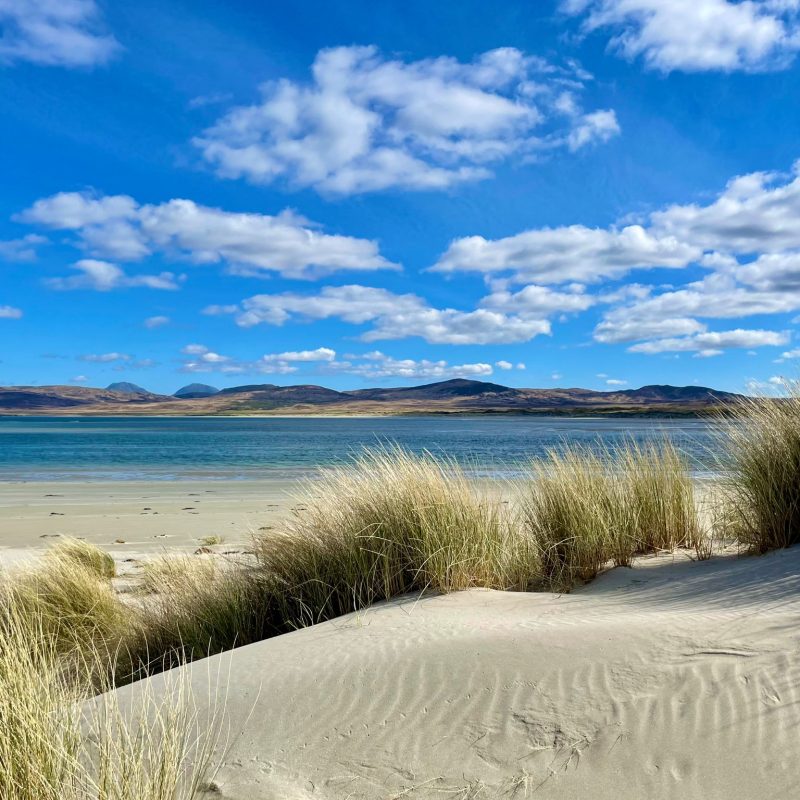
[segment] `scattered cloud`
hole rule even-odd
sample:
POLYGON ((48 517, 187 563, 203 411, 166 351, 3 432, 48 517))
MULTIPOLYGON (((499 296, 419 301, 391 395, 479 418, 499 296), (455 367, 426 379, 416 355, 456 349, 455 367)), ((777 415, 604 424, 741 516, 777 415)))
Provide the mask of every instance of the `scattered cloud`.
POLYGON ((72 265, 78 274, 66 277, 49 278, 44 281, 47 286, 58 291, 80 290, 109 291, 116 289, 140 287, 163 290, 178 290, 181 278, 170 272, 163 272, 157 275, 128 275, 116 264, 95 259, 83 259, 72 265))
POLYGON ((575 64, 560 67, 510 47, 487 51, 468 64, 446 56, 408 62, 384 57, 375 46, 349 46, 319 50, 311 69, 311 81, 304 83, 283 79, 261 85, 261 99, 254 105, 234 107, 192 142, 222 178, 244 178, 264 185, 278 180, 294 187, 312 187, 323 193, 350 194, 393 188, 414 189, 440 189, 489 176, 491 164, 514 158, 525 158, 561 147, 576 150, 620 132, 613 110, 582 111, 576 95, 590 77, 575 64))
POLYGON ((162 327, 169 324, 171 321, 168 316, 158 315, 146 318, 143 323, 144 327, 151 329, 162 327))
POLYGON ((702 250, 695 245, 683 242, 672 236, 659 236, 638 225, 607 229, 593 229, 578 224, 564 227, 535 229, 497 240, 488 240, 481 236, 471 236, 454 240, 431 270, 442 273, 475 272, 488 276, 510 274, 512 282, 556 284, 572 281, 595 283, 602 280, 619 278, 636 268, 682 268, 702 255, 702 250))
POLYGON ((74 230, 78 236, 77 245, 94 257, 136 262, 156 253, 198 264, 224 263, 230 272, 252 276, 265 276, 277 272, 285 277, 309 279, 342 271, 369 271, 400 268, 380 255, 376 241, 320 232, 319 227, 289 209, 275 216, 256 213, 231 212, 199 205, 190 200, 176 199, 156 205, 140 205, 129 196, 97 196, 87 192, 63 192, 37 201, 14 219, 58 230, 74 230))
POLYGON ((607 378, 604 383, 609 386, 618 387, 627 385, 629 381, 619 379, 607 378))
POLYGON ((320 347, 313 350, 293 351, 265 354, 255 360, 240 360, 214 352, 203 344, 190 344, 181 349, 181 353, 192 357, 184 361, 181 372, 219 372, 227 374, 252 373, 285 374, 297 372, 299 368, 296 364, 333 363, 336 357, 336 351, 326 347, 320 347))
POLYGON ((12 240, 0 241, 0 260, 15 262, 30 262, 35 260, 37 256, 36 247, 47 242, 47 238, 36 234, 29 234, 21 238, 12 240))
POLYGON ((629 352, 649 354, 694 351, 700 357, 720 355, 724 350, 734 348, 748 348, 764 346, 778 346, 787 344, 790 339, 790 333, 765 330, 756 330, 736 329, 722 332, 706 332, 684 337, 660 339, 638 343, 628 348, 629 352))
POLYGON ((130 361, 132 356, 128 354, 116 352, 107 352, 109 353, 97 354, 86 354, 79 356, 79 360, 92 363, 102 363, 125 362, 130 361))
POLYGON ((411 379, 431 379, 436 380, 452 378, 475 378, 488 377, 493 374, 492 365, 485 363, 451 364, 444 360, 435 361, 424 359, 399 359, 386 355, 379 350, 359 356, 352 356, 349 360, 332 363, 329 368, 334 371, 372 379, 398 378, 411 379))
POLYGON ((23 315, 23 311, 19 308, 8 305, 0 305, 0 319, 20 319, 23 315))
POLYGON ((514 365, 510 362, 503 360, 495 362, 496 367, 502 370, 512 370, 514 365))
POLYGON ((116 39, 106 30, 98 4, 92 0, 0 0, 0 63, 11 64, 23 61, 45 66, 76 67, 90 67, 106 63, 122 49, 116 39))
POLYGON ((800 44, 800 29, 798 25, 798 3, 794 0, 737 1, 723 0, 563 0, 561 7, 566 13, 583 16, 583 30, 588 33, 602 29, 611 30, 609 49, 631 60, 641 57, 647 67, 664 72, 679 70, 690 72, 716 70, 729 72, 737 70, 756 71, 785 68, 790 64, 800 44))
POLYGON ((336 351, 330 348, 324 347, 320 347, 313 350, 299 351, 292 351, 265 355, 261 358, 266 362, 328 362, 333 361, 336 357, 336 351))
POLYGON ((85 383, 90 379, 86 375, 82 375, 77 375, 71 378, 69 382, 76 383, 85 383))
POLYGON ((239 326, 250 327, 260 324, 281 325, 293 318, 306 321, 335 318, 356 325, 372 325, 359 337, 364 341, 400 339, 418 336, 433 344, 488 344, 527 341, 538 335, 550 333, 550 323, 542 317, 511 315, 483 308, 472 311, 433 308, 422 298, 414 294, 399 295, 384 289, 353 285, 335 287, 329 286, 312 295, 289 292, 257 295, 246 299, 238 306, 209 306, 205 312, 211 314, 233 313, 239 326))

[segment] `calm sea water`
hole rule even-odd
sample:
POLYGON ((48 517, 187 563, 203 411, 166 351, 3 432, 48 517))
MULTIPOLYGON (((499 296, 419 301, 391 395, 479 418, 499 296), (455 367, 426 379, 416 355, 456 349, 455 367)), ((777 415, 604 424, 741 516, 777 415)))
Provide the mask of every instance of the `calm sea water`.
POLYGON ((566 443, 612 448, 630 438, 641 442, 667 435, 690 457, 697 473, 707 473, 713 466, 711 426, 700 420, 634 419, 575 419, 532 417, 422 417, 405 418, 293 419, 263 418, 0 418, 0 481, 66 480, 130 480, 291 478, 312 472, 317 467, 339 463, 365 447, 395 442, 417 453, 424 450, 453 457, 484 475, 513 475, 519 464, 566 443))

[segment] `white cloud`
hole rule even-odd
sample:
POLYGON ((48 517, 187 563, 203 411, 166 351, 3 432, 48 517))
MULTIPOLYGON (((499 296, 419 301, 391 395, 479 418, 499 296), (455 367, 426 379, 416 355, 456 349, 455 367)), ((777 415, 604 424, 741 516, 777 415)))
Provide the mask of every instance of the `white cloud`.
POLYGON ((657 337, 687 335, 702 332, 707 327, 693 318, 668 318, 648 317, 646 313, 633 319, 628 316, 629 307, 613 311, 595 327, 594 338, 598 341, 605 343, 617 343, 657 337))
POLYGON ((334 362, 329 366, 332 370, 360 376, 366 378, 379 379, 392 377, 410 379, 443 379, 460 377, 465 378, 474 378, 487 377, 493 374, 492 365, 485 363, 473 363, 452 365, 443 360, 433 361, 425 359, 418 360, 410 359, 397 359, 386 355, 378 350, 361 356, 352 356, 350 361, 334 362))
POLYGON ((95 0, 0 0, 0 63, 11 64, 24 61, 46 66, 87 67, 105 63, 119 51, 120 47, 116 39, 105 31, 99 8, 95 0))
POLYGON ((605 380, 606 385, 611 386, 623 386, 627 385, 628 381, 619 379, 609 378, 605 380))
POLYGON ((515 283, 544 283, 555 284, 573 281, 585 283, 621 277, 633 269, 658 267, 681 268, 701 256, 702 250, 694 245, 680 241, 674 236, 656 236, 638 224, 616 229, 594 229, 579 225, 532 230, 497 240, 488 240, 481 236, 470 236, 453 241, 431 270, 444 273, 476 272, 488 275, 510 272, 515 283))
POLYGON ((205 310, 209 314, 235 313, 237 324, 245 328, 260 324, 283 325, 288 319, 315 320, 337 318, 352 324, 370 323, 371 327, 360 336, 363 341, 391 340, 418 336, 431 343, 450 344, 483 344, 527 341, 538 335, 550 333, 550 323, 544 318, 505 314, 482 308, 472 311, 431 308, 423 298, 413 294, 399 295, 384 289, 353 285, 335 287, 324 287, 318 294, 310 295, 290 292, 258 295, 245 299, 238 308, 211 306, 205 310))
POLYGON ((526 366, 524 362, 520 362, 515 365, 516 370, 526 370, 526 366))
POLYGON ((563 0, 561 8, 569 14, 584 15, 583 29, 588 32, 604 28, 612 31, 609 47, 629 60, 642 56, 647 67, 665 72, 674 70, 693 71, 719 70, 724 71, 742 70, 753 71, 787 67, 800 45, 796 0, 747 0, 740 2, 725 0, 563 0))
POLYGON ((181 369, 182 372, 220 372, 226 374, 257 373, 270 374, 288 374, 298 371, 297 363, 332 363, 336 357, 335 350, 325 347, 302 351, 290 351, 278 353, 266 354, 255 360, 241 360, 212 351, 205 345, 194 343, 182 348, 181 353, 192 357, 185 360, 181 369))
POLYGON ((184 354, 196 355, 200 355, 208 352, 209 349, 205 346, 201 344, 189 344, 182 348, 181 352, 184 354))
MULTIPOLYGON (((680 269, 696 262, 715 273, 715 279, 722 275, 744 286, 739 299, 742 303, 754 299, 768 308, 789 303, 786 297, 766 296, 762 293, 783 292, 788 288, 800 291, 800 227, 794 223, 800 216, 800 160, 789 174, 758 172, 733 178, 712 203, 675 205, 651 214, 644 222, 600 229, 580 225, 535 229, 492 241, 478 235, 455 239, 431 270, 444 273, 472 272, 513 283, 561 284, 571 282, 587 283, 620 278, 635 269, 669 268, 680 269)), ((644 287, 635 287, 641 296, 649 291, 644 287)), ((614 292, 601 300, 614 302, 614 292)))
POLYGON ((155 252, 201 264, 222 262, 238 274, 267 275, 274 271, 291 278, 312 278, 340 271, 371 271, 399 267, 381 256, 376 241, 323 233, 312 223, 292 211, 284 211, 277 215, 231 212, 199 205, 190 200, 176 199, 156 205, 140 205, 128 196, 94 196, 87 193, 64 192, 39 200, 15 218, 20 221, 55 229, 76 231, 79 237, 78 245, 94 256, 127 261, 138 261, 155 252))
POLYGON ((89 380, 87 376, 82 374, 80 375, 76 375, 69 380, 73 383, 84 383, 88 381, 89 380))
POLYGON ((24 315, 21 309, 8 305, 0 305, 0 319, 19 319, 24 315))
POLYGON ((46 279, 45 284, 51 288, 60 291, 83 289, 98 291, 110 291, 116 289, 141 287, 164 290, 178 290, 180 278, 169 272, 163 272, 157 275, 128 275, 118 265, 95 259, 83 259, 72 265, 79 274, 71 276, 46 279))
POLYGON ((514 365, 510 362, 504 360, 500 360, 495 362, 495 366, 502 370, 512 370, 514 365))
POLYGON ((130 361, 131 357, 129 354, 114 352, 107 352, 109 353, 97 354, 87 354, 79 356, 79 360, 92 363, 102 363, 125 362, 130 361))
POLYGON ((561 380, 563 376, 561 373, 555 372, 551 374, 551 380, 556 381, 557 381, 561 380))
POLYGON ((489 175, 488 164, 562 146, 575 150, 594 141, 603 141, 620 131, 612 110, 582 113, 574 94, 589 77, 577 67, 557 67, 510 47, 485 52, 468 64, 446 56, 410 62, 385 59, 375 47, 350 46, 320 50, 312 66, 312 80, 305 84, 284 79, 261 85, 262 100, 254 105, 233 108, 193 142, 221 176, 267 184, 280 179, 300 188, 310 186, 327 193, 351 194, 395 187, 410 189, 439 189, 489 175), (564 87, 572 88, 570 103, 563 102, 564 87))
POLYGON ((146 328, 153 329, 164 326, 169 324, 171 320, 168 316, 159 315, 146 318, 143 323, 146 328))
POLYGON ((47 239, 45 237, 35 234, 29 234, 21 238, 12 240, 0 241, 0 259, 15 262, 29 262, 36 260, 36 246, 46 243, 47 239))
POLYGON ((787 344, 790 338, 790 333, 764 330, 735 329, 730 331, 698 333, 692 336, 660 339, 639 343, 630 347, 628 351, 636 353, 653 354, 668 352, 677 352, 696 351, 703 356, 719 355, 723 350, 734 348, 750 348, 764 346, 778 346, 787 344))
POLYGON ((576 151, 593 142, 605 142, 619 134, 621 130, 615 112, 611 110, 604 110, 583 115, 570 132, 567 138, 568 147, 572 151, 576 151))
POLYGON ((696 204, 674 205, 651 215, 652 228, 657 235, 671 236, 707 251, 718 251, 722 253, 771 253, 800 248, 800 229, 795 223, 800 210, 800 162, 797 162, 789 175, 775 172, 756 172, 732 178, 714 202, 704 206, 696 204))
POLYGON ((546 316, 559 312, 581 312, 593 306, 599 300, 585 292, 585 286, 578 284, 570 285, 566 291, 556 291, 548 287, 531 284, 514 293, 504 290, 495 291, 481 300, 482 307, 503 312, 537 316, 546 316))
POLYGON ((316 362, 325 361, 329 362, 334 360, 336 356, 336 351, 330 348, 324 347, 320 347, 313 350, 299 351, 292 351, 273 354, 267 354, 261 357, 264 362, 316 362))

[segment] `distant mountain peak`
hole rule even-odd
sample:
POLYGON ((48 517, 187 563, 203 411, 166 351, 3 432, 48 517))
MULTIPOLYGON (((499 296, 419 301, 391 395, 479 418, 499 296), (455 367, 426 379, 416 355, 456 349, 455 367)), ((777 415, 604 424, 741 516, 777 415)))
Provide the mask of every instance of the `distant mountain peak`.
POLYGON ((190 399, 212 396, 219 393, 219 389, 210 385, 199 383, 191 383, 175 391, 173 395, 175 397, 190 399))
POLYGON ((150 392, 142 387, 133 383, 124 381, 122 382, 113 382, 106 387, 107 390, 131 394, 150 394, 150 392))

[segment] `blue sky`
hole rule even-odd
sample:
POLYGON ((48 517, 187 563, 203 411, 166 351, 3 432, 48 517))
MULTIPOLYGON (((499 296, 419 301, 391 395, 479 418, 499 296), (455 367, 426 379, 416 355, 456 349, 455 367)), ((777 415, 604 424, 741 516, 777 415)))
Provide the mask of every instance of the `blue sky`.
POLYGON ((575 0, 528 2, 176 2, 98 3, 93 0, 0 0, 0 271, 0 383, 102 385, 125 379, 165 393, 194 380, 224 386, 255 382, 320 383, 338 388, 415 383, 465 376, 520 386, 633 387, 648 383, 702 384, 730 390, 768 386, 783 374, 795 378, 800 344, 800 125, 800 0, 575 0))

